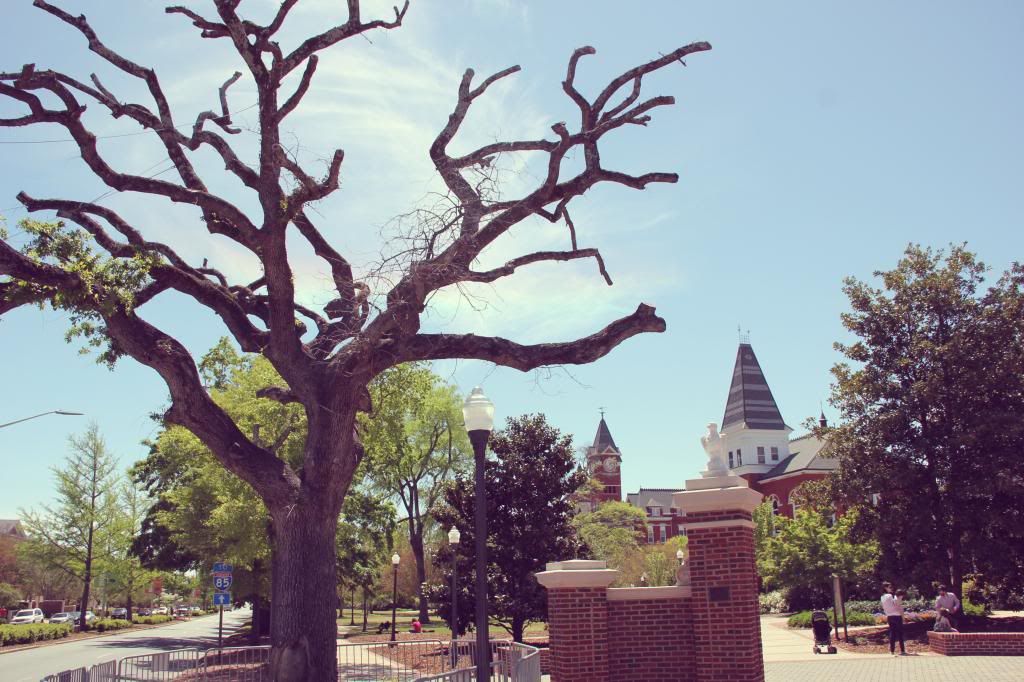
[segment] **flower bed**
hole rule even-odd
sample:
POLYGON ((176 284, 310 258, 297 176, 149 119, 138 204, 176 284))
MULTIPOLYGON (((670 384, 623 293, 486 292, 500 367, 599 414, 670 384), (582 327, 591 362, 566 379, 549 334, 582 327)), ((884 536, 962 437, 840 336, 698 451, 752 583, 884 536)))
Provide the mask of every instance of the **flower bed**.
MULTIPOLYGON (((854 612, 847 611, 847 624, 852 626, 867 625, 876 625, 876 620, 874 615, 854 611, 854 612)), ((811 621, 812 611, 803 611, 791 616, 787 622, 788 627, 795 628, 811 628, 811 621)), ((828 615, 830 623, 834 623, 833 610, 825 611, 828 615)))

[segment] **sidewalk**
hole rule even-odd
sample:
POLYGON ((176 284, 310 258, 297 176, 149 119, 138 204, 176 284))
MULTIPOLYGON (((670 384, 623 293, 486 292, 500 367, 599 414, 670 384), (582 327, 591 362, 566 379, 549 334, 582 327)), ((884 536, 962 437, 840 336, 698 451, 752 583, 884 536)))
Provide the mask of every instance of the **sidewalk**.
POLYGON ((867 654, 851 653, 840 649, 837 654, 813 654, 813 637, 811 629, 793 629, 786 627, 787 616, 772 614, 761 616, 761 629, 763 660, 767 663, 774 662, 840 660, 888 659, 892 657, 885 654, 867 654))

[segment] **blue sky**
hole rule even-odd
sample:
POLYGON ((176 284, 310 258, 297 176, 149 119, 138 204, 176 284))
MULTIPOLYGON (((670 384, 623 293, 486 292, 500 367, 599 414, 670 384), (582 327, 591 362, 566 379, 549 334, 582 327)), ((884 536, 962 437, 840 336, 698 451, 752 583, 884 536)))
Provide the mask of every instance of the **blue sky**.
MULTIPOLYGON (((1021 255, 1024 205, 1024 98, 1020 86, 1024 8, 1016 2, 643 2, 470 0, 414 0, 404 28, 337 46, 323 60, 310 98, 289 120, 291 143, 313 168, 337 146, 346 149, 341 191, 318 207, 318 221, 332 241, 367 267, 377 258, 394 217, 415 208, 435 186, 425 149, 447 118, 463 68, 485 74, 519 63, 524 71, 494 88, 471 116, 456 150, 498 137, 543 135, 555 121, 573 121, 573 108, 560 89, 567 57, 578 46, 592 44, 598 52, 581 63, 580 84, 591 93, 626 68, 698 39, 715 47, 649 79, 645 93, 675 95, 677 106, 659 111, 650 126, 609 138, 603 157, 610 166, 629 171, 672 170, 681 182, 640 191, 603 187, 580 202, 574 214, 582 245, 601 248, 616 286, 605 287, 592 263, 535 266, 494 287, 473 292, 482 299, 477 311, 452 295, 439 296, 428 327, 493 333, 531 342, 566 339, 591 332, 647 301, 669 322, 666 334, 637 336, 594 365, 527 375, 474 362, 448 363, 438 368, 464 391, 482 383, 502 417, 540 410, 583 445, 593 437, 601 406, 623 454, 624 488, 680 486, 703 466, 699 437, 708 421, 720 421, 737 344, 737 324, 748 330, 786 422, 797 428, 827 398, 844 303, 841 279, 891 267, 909 241, 938 246, 964 241, 998 272, 1021 255)), ((88 412, 88 417, 47 417, 0 430, 0 451, 7 479, 0 501, 0 519, 51 497, 51 467, 63 460, 67 437, 94 419, 125 466, 141 456, 167 392, 155 374, 127 359, 111 373, 63 341, 67 321, 55 313, 21 308, 0 320, 0 423, 55 408, 88 412)), ((188 22, 164 15, 155 2, 59 2, 75 14, 84 11, 107 42, 140 63, 155 65, 182 123, 215 104, 216 87, 240 65, 221 42, 199 40, 188 22)), ((29 61, 83 78, 96 71, 124 100, 144 95, 88 52, 80 35, 23 1, 8 7, 0 38, 0 69, 12 70, 29 61)), ((72 144, 0 144, 0 210, 12 229, 22 217, 15 193, 93 200, 106 189, 84 171, 72 144)), ((222 240, 205 237, 194 214, 138 197, 112 195, 101 199, 196 263, 204 257, 241 280, 254 273, 254 263, 222 240)), ((200 354, 224 333, 210 314, 179 298, 165 297, 142 311, 200 354)), ((159 149, 142 135, 105 139, 101 149, 124 170, 151 175, 169 167, 159 149)), ((483 260, 496 263, 536 247, 566 247, 564 228, 530 222, 507 237, 483 260)), ((305 0, 293 14, 287 42, 340 19, 341 1, 305 0)), ((294 256, 300 295, 312 305, 326 301, 325 268, 299 247, 294 256)), ((251 126, 252 88, 243 81, 231 91, 237 121, 251 126)), ((533 165, 508 162, 506 191, 513 195, 534 180, 533 165)), ((60 129, 0 130, 2 142, 63 139, 60 129)), ((200 157, 212 185, 250 209, 253 201, 219 178, 218 166, 200 157)), ((89 122, 99 135, 134 133, 129 124, 104 118, 94 105, 89 122)), ((272 8, 267 0, 245 0, 259 19, 272 8)), ((254 135, 246 131, 231 140, 246 154, 254 135)), ((15 110, 0 102, 0 117, 15 110)))

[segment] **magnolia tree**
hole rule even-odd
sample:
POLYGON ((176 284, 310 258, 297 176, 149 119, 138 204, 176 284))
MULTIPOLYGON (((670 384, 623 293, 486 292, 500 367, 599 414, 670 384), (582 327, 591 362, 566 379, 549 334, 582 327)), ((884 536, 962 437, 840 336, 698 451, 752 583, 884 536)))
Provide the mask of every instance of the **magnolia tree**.
POLYGON ((23 222, 30 239, 19 248, 0 240, 0 314, 21 305, 47 302, 69 313, 76 330, 101 347, 109 362, 126 355, 158 372, 171 392, 166 421, 189 428, 227 469, 248 483, 264 501, 273 523, 272 639, 275 679, 335 679, 335 529, 340 509, 361 457, 355 413, 370 410, 367 384, 385 369, 404 362, 461 358, 481 360, 526 371, 545 366, 593 362, 638 333, 664 331, 666 322, 648 304, 584 338, 529 345, 498 337, 421 331, 421 318, 433 293, 468 283, 492 283, 534 263, 594 259, 603 277, 611 283, 599 250, 578 247, 569 204, 601 182, 639 189, 679 179, 673 172, 630 174, 608 168, 599 151, 603 138, 624 127, 646 125, 655 109, 673 104, 673 97, 641 95, 645 76, 711 47, 703 42, 682 46, 616 76, 594 95, 581 92, 574 82, 582 58, 596 52, 587 46, 571 54, 562 88, 580 112, 577 124, 556 123, 547 137, 492 142, 464 154, 449 151, 470 110, 494 83, 519 71, 516 65, 480 80, 468 69, 452 99, 454 108, 429 148, 429 156, 448 192, 451 209, 409 244, 399 274, 380 292, 356 276, 352 260, 329 243, 309 206, 338 190, 344 154, 335 150, 323 177, 315 177, 284 150, 281 125, 313 87, 320 53, 343 41, 402 26, 409 2, 386 19, 364 17, 358 0, 350 0, 338 23, 289 47, 277 38, 299 0, 282 0, 264 24, 240 15, 240 0, 211 0, 208 11, 169 6, 166 11, 192 22, 202 38, 231 43, 256 91, 258 158, 249 162, 232 144, 233 125, 227 92, 244 74, 234 72, 219 90, 219 110, 201 112, 188 127, 172 112, 163 82, 155 71, 110 48, 84 16, 74 16, 45 0, 33 4, 80 33, 108 70, 139 81, 150 100, 126 102, 95 74, 88 79, 30 64, 0 74, 3 127, 59 126, 73 139, 86 167, 110 189, 196 208, 205 229, 257 258, 263 274, 252 282, 232 282, 217 268, 188 262, 169 244, 152 240, 152 226, 135 224, 108 207, 67 197, 17 195, 27 211, 62 218, 60 223, 23 222), (191 353, 173 334, 142 317, 146 305, 170 290, 191 298, 216 314, 243 351, 264 355, 283 379, 284 385, 266 387, 266 398, 301 404, 309 422, 301 464, 289 464, 244 432, 206 392, 191 353), (133 122, 160 142, 178 177, 148 177, 123 171, 102 153, 83 116, 87 104, 133 122), (568 248, 524 253, 493 269, 479 269, 476 259, 518 224, 535 217, 567 225, 568 248), (299 304, 286 245, 292 230, 329 266, 334 293, 321 310, 299 304), (542 155, 544 169, 534 186, 511 198, 499 197, 473 179, 500 154, 542 155), (251 192, 252 199, 235 202, 210 188, 216 184, 196 155, 218 155, 225 172, 251 192), (562 162, 581 151, 583 157, 568 172, 562 162))

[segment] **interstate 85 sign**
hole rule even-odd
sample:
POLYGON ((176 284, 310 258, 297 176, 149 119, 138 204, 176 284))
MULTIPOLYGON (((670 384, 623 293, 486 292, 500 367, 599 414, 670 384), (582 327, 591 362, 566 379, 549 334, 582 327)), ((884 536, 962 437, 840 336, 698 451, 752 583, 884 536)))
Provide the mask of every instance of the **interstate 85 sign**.
POLYGON ((230 564, 222 563, 215 563, 211 572, 214 587, 217 592, 225 592, 229 590, 233 581, 233 568, 230 564))

